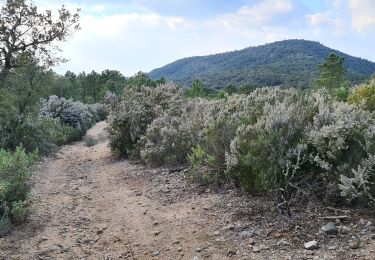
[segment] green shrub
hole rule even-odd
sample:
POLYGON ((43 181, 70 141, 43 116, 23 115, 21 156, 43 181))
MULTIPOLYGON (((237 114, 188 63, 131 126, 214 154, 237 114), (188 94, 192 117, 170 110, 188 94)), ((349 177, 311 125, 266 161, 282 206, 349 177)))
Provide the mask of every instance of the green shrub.
POLYGON ((80 140, 81 134, 80 129, 61 123, 61 119, 58 117, 55 118, 49 115, 43 114, 44 113, 39 114, 39 106, 35 105, 33 110, 20 113, 17 107, 13 104, 9 104, 2 99, 9 96, 0 94, 0 147, 6 149, 14 151, 17 146, 22 146, 28 152, 33 152, 34 150, 38 150, 40 154, 46 155, 56 150, 58 146, 68 143, 68 142, 80 140))
POLYGON ((91 147, 91 146, 95 146, 98 142, 94 137, 90 136, 86 136, 84 137, 84 141, 86 145, 86 146, 91 147))
POLYGON ((62 125, 61 127, 63 134, 65 138, 65 142, 63 143, 68 143, 75 142, 81 140, 81 134, 80 130, 70 126, 62 125))
POLYGON ((10 214, 12 221, 17 224, 22 223, 27 219, 31 212, 30 207, 31 206, 29 201, 27 200, 23 201, 16 201, 12 202, 10 214))
POLYGON ((0 150, 0 197, 1 201, 0 206, 0 219, 5 221, 8 216, 12 222, 17 223, 20 221, 24 220, 28 212, 26 208, 28 204, 29 198, 30 188, 28 184, 29 174, 28 168, 36 158, 36 154, 27 155, 23 148, 17 148, 14 153, 8 152, 4 150, 0 150))
POLYGON ((29 115, 14 129, 13 136, 13 146, 21 145, 28 152, 38 150, 40 154, 46 155, 56 150, 58 146, 66 143, 66 137, 62 131, 62 127, 59 120, 54 119, 49 117, 29 115))
POLYGON ((208 155, 202 147, 199 145, 192 149, 192 152, 188 156, 188 160, 190 164, 189 174, 192 179, 206 184, 211 183, 216 183, 220 184, 222 181, 220 177, 221 173, 222 173, 221 169, 215 170, 215 162, 216 158, 214 156, 208 155))
POLYGON ((96 122, 106 120, 108 116, 108 112, 109 108, 108 105, 96 103, 97 104, 92 104, 88 105, 88 108, 90 112, 94 117, 94 121, 96 122))
POLYGON ((375 114, 362 106, 354 105, 339 101, 333 97, 324 89, 309 93, 291 89, 266 88, 254 90, 248 95, 231 95, 219 100, 208 100, 201 98, 185 98, 179 88, 169 84, 152 88, 141 88, 125 89, 122 97, 111 102, 112 109, 109 118, 110 125, 109 129, 112 151, 123 156, 134 156, 152 165, 163 165, 190 164, 190 175, 193 179, 206 183, 212 182, 221 184, 227 181, 232 181, 245 190, 254 193, 271 193, 275 195, 280 207, 288 207, 289 201, 297 194, 308 194, 329 202, 343 203, 345 199, 353 205, 367 206, 375 204, 375 114))
POLYGON ((69 126, 79 130, 81 137, 85 135, 86 131, 95 123, 95 113, 94 115, 90 111, 89 106, 80 102, 76 102, 55 96, 50 96, 48 100, 42 100, 42 109, 41 107, 40 115, 47 117, 55 118, 59 119, 61 124, 65 126, 69 126))
POLYGON ((375 110, 375 79, 373 79, 367 84, 363 84, 353 89, 348 98, 348 103, 358 105, 368 110, 373 111, 375 110))
POLYGON ((302 95, 297 103, 293 98, 287 98, 273 104, 266 104, 262 109, 263 113, 254 124, 242 124, 238 129, 235 137, 230 144, 230 150, 227 156, 227 170, 232 178, 247 191, 252 192, 264 192, 269 190, 278 191, 282 191, 283 198, 287 199, 290 187, 287 184, 297 182, 298 177, 295 170, 301 167, 301 164, 306 160, 304 151, 306 148, 303 144, 303 130, 311 116, 311 110, 304 103, 302 95))
POLYGON ((210 102, 204 99, 185 100, 181 95, 175 105, 170 103, 170 107, 157 117, 149 124, 145 133, 141 138, 139 143, 141 148, 140 149, 141 158, 146 162, 155 165, 176 165, 186 163, 188 155, 193 147, 200 143, 203 133, 204 127, 210 116, 208 111, 212 110, 208 107, 212 107, 210 102), (202 110, 206 110, 206 114, 202 113, 202 110))
POLYGON ((182 101, 181 97, 183 93, 181 89, 171 84, 167 84, 154 88, 149 87, 129 88, 125 88, 122 97, 112 107, 109 118, 110 147, 117 156, 129 157, 130 156, 140 158, 140 148, 138 142, 145 133, 147 128, 156 117, 171 107, 177 107, 177 103, 182 101))
POLYGON ((5 235, 10 231, 11 227, 11 222, 8 216, 4 215, 2 216, 0 216, 0 237, 4 236, 5 235))

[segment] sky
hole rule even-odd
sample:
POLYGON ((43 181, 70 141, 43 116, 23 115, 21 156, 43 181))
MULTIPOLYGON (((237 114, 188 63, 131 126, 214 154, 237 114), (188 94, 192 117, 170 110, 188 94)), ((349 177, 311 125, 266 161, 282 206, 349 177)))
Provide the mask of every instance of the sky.
POLYGON ((375 0, 121 0, 52 0, 33 0, 40 9, 57 9, 63 4, 69 9, 74 10, 80 8, 80 17, 81 30, 69 37, 68 41, 61 45, 62 55, 70 61, 55 68, 56 72, 63 73, 68 70, 75 72, 95 70, 99 72, 106 69, 116 69, 128 77, 139 71, 147 72, 184 57, 212 54, 240 49, 286 39, 304 39, 317 41, 327 46, 355 56, 375 61, 375 0))

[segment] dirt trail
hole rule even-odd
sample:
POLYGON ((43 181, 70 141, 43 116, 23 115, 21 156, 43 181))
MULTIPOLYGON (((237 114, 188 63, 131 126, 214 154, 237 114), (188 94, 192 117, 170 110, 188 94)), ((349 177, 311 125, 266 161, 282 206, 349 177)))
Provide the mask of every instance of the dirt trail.
POLYGON ((270 208, 268 204, 255 198, 249 198, 230 190, 220 193, 211 191, 198 185, 187 184, 181 174, 161 169, 155 170, 123 161, 116 161, 111 158, 105 129, 107 124, 101 121, 87 133, 100 142, 96 146, 88 147, 82 142, 63 147, 56 157, 47 159, 32 176, 33 193, 40 199, 28 223, 18 227, 8 235, 0 239, 0 259, 195 259, 314 259, 346 259, 360 258, 371 259, 374 251, 354 251, 360 255, 347 254, 348 248, 334 240, 338 246, 336 251, 327 247, 315 253, 303 249, 303 241, 298 240, 300 235, 293 236, 293 228, 283 230, 277 233, 279 221, 268 214, 270 208), (267 214, 271 217, 272 222, 266 218, 267 214))
MULTIPOLYGON (((125 161, 120 162, 112 160, 105 132, 106 123, 100 122, 87 133, 98 140, 98 144, 92 147, 88 147, 82 142, 64 147, 55 159, 49 159, 32 175, 33 191, 40 200, 29 222, 18 228, 8 236, 2 239, 0 245, 2 250, 0 256, 4 258, 23 259, 47 259, 51 258, 70 259, 86 258, 91 259, 116 259, 120 258, 139 259, 157 258, 168 259, 191 259, 199 253, 202 240, 206 238, 204 233, 206 220, 204 215, 200 214, 198 207, 194 208, 197 202, 191 201, 185 201, 182 206, 178 204, 168 205, 158 196, 153 195, 154 186, 145 179, 136 179, 137 167, 125 161)), ((210 254, 215 259, 220 259, 222 254, 219 249, 219 254, 210 254)))

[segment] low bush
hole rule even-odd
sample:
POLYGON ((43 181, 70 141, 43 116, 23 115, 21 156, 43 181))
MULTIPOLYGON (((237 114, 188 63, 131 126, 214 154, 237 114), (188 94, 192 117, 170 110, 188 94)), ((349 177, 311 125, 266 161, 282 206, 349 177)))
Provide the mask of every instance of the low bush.
POLYGON ((86 146, 90 147, 95 146, 98 142, 94 137, 90 136, 86 136, 84 137, 84 141, 86 145, 86 146))
POLYGON ((87 129, 91 127, 95 122, 95 113, 93 116, 94 108, 90 111, 89 106, 84 104, 80 102, 76 102, 55 96, 50 96, 48 100, 42 100, 42 108, 40 114, 43 116, 54 118, 58 118, 62 125, 70 126, 78 130, 82 136, 86 133, 87 129))
POLYGON ((95 123, 96 122, 103 121, 103 120, 107 119, 109 111, 108 105, 97 103, 95 104, 93 104, 87 105, 90 112, 93 115, 95 123))
POLYGON ((111 147, 116 154, 124 156, 131 155, 153 165, 172 165, 189 163, 191 178, 207 183, 213 182, 219 184, 232 181, 250 193, 275 193, 279 208, 289 208, 288 202, 297 195, 309 195, 330 202, 342 203, 346 200, 353 205, 369 206, 374 205, 375 189, 374 161, 375 155, 375 139, 374 114, 365 107, 338 101, 323 89, 308 93, 293 89, 264 88, 255 90, 248 95, 231 95, 219 100, 208 100, 201 98, 186 98, 178 87, 169 84, 151 88, 124 89, 124 95, 111 104, 112 109, 109 115, 111 147))
POLYGON ((24 148, 17 148, 14 153, 8 152, 4 150, 0 150, 0 228, 4 229, 0 231, 0 233, 5 232, 10 221, 15 224, 19 223, 25 220, 30 212, 29 210, 30 188, 28 184, 29 172, 28 168, 35 160, 37 156, 36 154, 27 155, 24 148))
POLYGON ((369 83, 360 85, 353 89, 348 98, 348 103, 358 105, 368 110, 373 111, 375 110, 375 79, 372 79, 369 83))
POLYGON ((145 133, 148 127, 154 119, 161 115, 171 107, 177 107, 182 104, 182 90, 171 84, 166 84, 155 88, 149 87, 129 88, 125 88, 123 94, 115 104, 113 104, 109 117, 110 146, 113 152, 118 156, 122 156, 127 157, 131 156, 140 158, 140 148, 138 142, 145 133))

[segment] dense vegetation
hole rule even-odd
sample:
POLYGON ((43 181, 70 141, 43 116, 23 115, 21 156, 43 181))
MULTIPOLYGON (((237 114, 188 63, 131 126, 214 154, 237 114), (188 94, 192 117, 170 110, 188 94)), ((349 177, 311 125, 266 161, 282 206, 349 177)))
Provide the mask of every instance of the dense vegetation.
POLYGON ((332 81, 327 72, 335 71, 344 75, 345 70, 339 56, 329 56, 321 66, 321 76, 316 90, 304 91, 296 89, 260 88, 248 94, 225 94, 216 98, 207 99, 199 82, 195 82, 194 87, 187 91, 170 83, 155 86, 127 87, 121 96, 113 98, 112 107, 109 118, 110 145, 116 155, 141 160, 146 163, 157 166, 164 165, 170 166, 185 165, 189 166, 189 176, 198 181, 220 185, 230 181, 251 193, 261 194, 268 193, 274 194, 280 210, 288 210, 290 202, 295 198, 304 199, 316 198, 327 203, 347 203, 357 206, 374 206, 375 190, 375 132, 373 127, 375 118, 372 103, 373 95, 366 95, 375 91, 375 86, 372 81, 348 91, 349 98, 341 95, 342 82, 338 80, 332 86, 322 87, 332 81), (348 103, 340 100, 349 99, 348 103))
POLYGON ((185 58, 177 61, 158 69, 151 71, 148 75, 153 79, 163 77, 176 83, 186 86, 191 86, 194 80, 199 79, 207 87, 212 88, 221 89, 229 85, 253 87, 277 86, 305 88, 312 87, 319 74, 318 67, 330 53, 336 53, 337 55, 345 58, 345 65, 348 71, 348 78, 350 81, 357 82, 370 77, 375 71, 375 63, 362 59, 353 57, 343 53, 326 47, 316 42, 301 40, 286 40, 256 47, 250 47, 242 50, 213 55, 197 57, 185 58))

